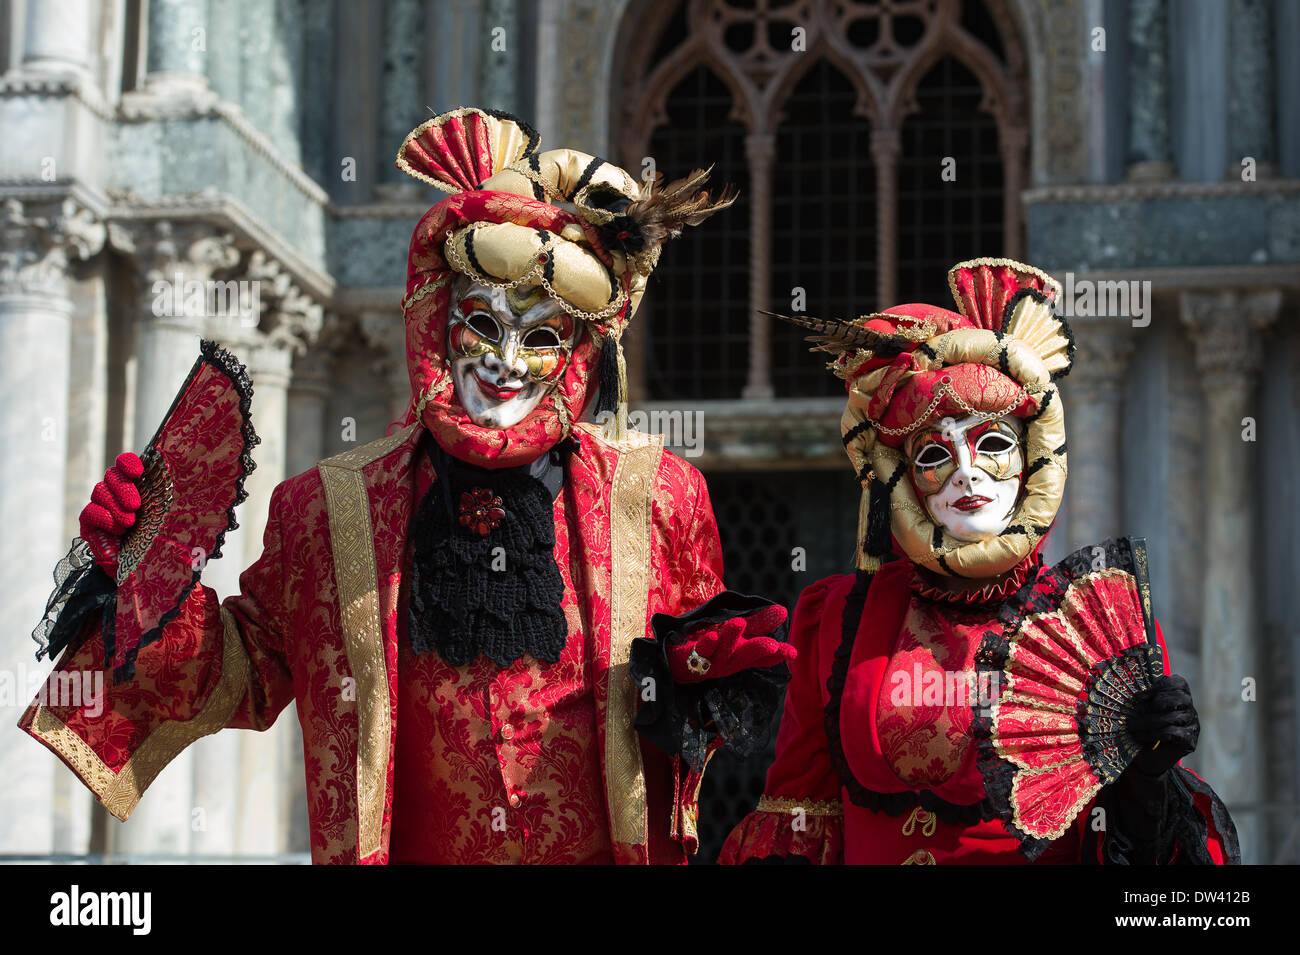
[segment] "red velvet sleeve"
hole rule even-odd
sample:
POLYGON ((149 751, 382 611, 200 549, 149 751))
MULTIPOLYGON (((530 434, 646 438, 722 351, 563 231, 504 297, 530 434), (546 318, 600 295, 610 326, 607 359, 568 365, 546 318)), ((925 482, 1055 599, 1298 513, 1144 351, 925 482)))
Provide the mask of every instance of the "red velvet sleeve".
POLYGON ((105 665, 98 616, 84 628, 79 641, 69 646, 18 725, 57 754, 115 816, 125 821, 157 774, 190 743, 228 726, 265 730, 293 696, 293 686, 283 651, 281 625, 285 618, 280 509, 283 485, 273 494, 262 557, 241 575, 241 594, 220 604, 211 588, 196 586, 160 638, 139 651, 134 678, 115 685, 105 665))
POLYGON ((840 781, 831 764, 825 727, 826 679, 839 630, 838 614, 828 604, 843 605, 843 594, 853 582, 851 577, 832 577, 811 586, 802 593, 791 622, 790 637, 799 654, 793 664, 773 762, 768 773, 764 794, 756 810, 747 815, 730 835, 719 859, 723 864, 741 864, 751 860, 802 860, 818 864, 842 863, 843 823, 840 781))

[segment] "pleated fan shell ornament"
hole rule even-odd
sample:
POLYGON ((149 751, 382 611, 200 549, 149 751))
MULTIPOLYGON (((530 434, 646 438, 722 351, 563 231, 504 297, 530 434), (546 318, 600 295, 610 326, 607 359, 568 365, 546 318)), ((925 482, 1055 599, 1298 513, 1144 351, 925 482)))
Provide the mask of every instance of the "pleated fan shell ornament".
POLYGON ((1076 551, 1006 602, 999 616, 1000 628, 987 632, 975 659, 981 686, 994 686, 993 699, 976 703, 974 729, 979 748, 978 761, 988 796, 1007 828, 1019 839, 1022 853, 1032 861, 1067 830, 1102 787, 1114 782, 1144 748, 1127 731, 1134 697, 1163 675, 1163 662, 1152 615, 1145 540, 1125 538, 1076 551))

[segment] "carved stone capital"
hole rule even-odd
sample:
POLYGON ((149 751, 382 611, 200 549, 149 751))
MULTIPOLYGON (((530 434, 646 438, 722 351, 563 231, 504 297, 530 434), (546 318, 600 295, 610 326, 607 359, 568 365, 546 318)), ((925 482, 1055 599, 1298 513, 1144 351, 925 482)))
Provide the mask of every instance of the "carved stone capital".
POLYGON ((207 281, 216 272, 232 268, 240 259, 232 234, 221 232, 210 223, 199 220, 177 220, 157 219, 126 225, 115 225, 113 232, 114 245, 135 260, 141 281, 149 288, 157 281, 174 282, 178 272, 185 281, 207 281))
POLYGON ((107 227, 89 211, 70 198, 34 201, 11 198, 5 200, 0 211, 0 295, 36 295, 62 299, 67 297, 67 272, 70 262, 88 259, 103 248, 107 227))
POLYGON ((1278 316, 1282 299, 1281 290, 1269 289, 1246 292, 1236 289, 1207 292, 1184 292, 1180 294, 1180 318, 1190 332, 1195 348, 1197 367, 1202 376, 1202 384, 1210 396, 1224 386, 1246 387, 1250 385, 1262 361, 1264 334, 1278 316))
POLYGON ((1091 322, 1077 322, 1074 326, 1076 352, 1069 376, 1065 379, 1067 388, 1071 395, 1087 401, 1119 400, 1135 347, 1135 343, 1130 326, 1121 322, 1095 320, 1091 322))
POLYGON ((281 263, 259 249, 250 254, 241 278, 255 285, 261 308, 258 330, 267 343, 287 349, 295 354, 302 354, 319 334, 324 323, 323 307, 307 294, 294 282, 281 263))

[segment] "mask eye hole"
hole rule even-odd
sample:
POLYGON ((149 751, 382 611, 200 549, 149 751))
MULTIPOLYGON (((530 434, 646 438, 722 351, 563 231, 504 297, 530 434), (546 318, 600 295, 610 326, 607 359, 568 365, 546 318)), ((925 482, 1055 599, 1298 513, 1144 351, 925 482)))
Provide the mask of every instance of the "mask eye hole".
POLYGON ((916 456, 915 461, 916 466, 926 468, 932 468, 940 466, 951 460, 951 454, 941 445, 932 443, 923 448, 916 456))
POLYGON ((1007 436, 999 433, 988 433, 981 437, 976 444, 976 451, 984 454, 999 455, 1012 451, 1016 446, 1014 441, 1007 436))
POLYGON ((561 347, 561 341, 555 331, 548 327, 534 329, 527 333, 523 340, 523 346, 532 349, 555 349, 561 347))
POLYGON ((480 336, 491 341, 500 341, 500 328, 495 319, 485 313, 477 312, 466 318, 466 325, 480 336))

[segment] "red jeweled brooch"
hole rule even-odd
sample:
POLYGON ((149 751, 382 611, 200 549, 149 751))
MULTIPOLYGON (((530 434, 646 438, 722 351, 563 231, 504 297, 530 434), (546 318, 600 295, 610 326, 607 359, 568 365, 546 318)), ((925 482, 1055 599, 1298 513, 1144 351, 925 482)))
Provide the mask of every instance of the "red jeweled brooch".
POLYGON ((461 526, 478 535, 485 536, 497 528, 505 516, 503 503, 500 497, 492 494, 488 489, 474 488, 461 494, 459 500, 459 522, 461 526))

